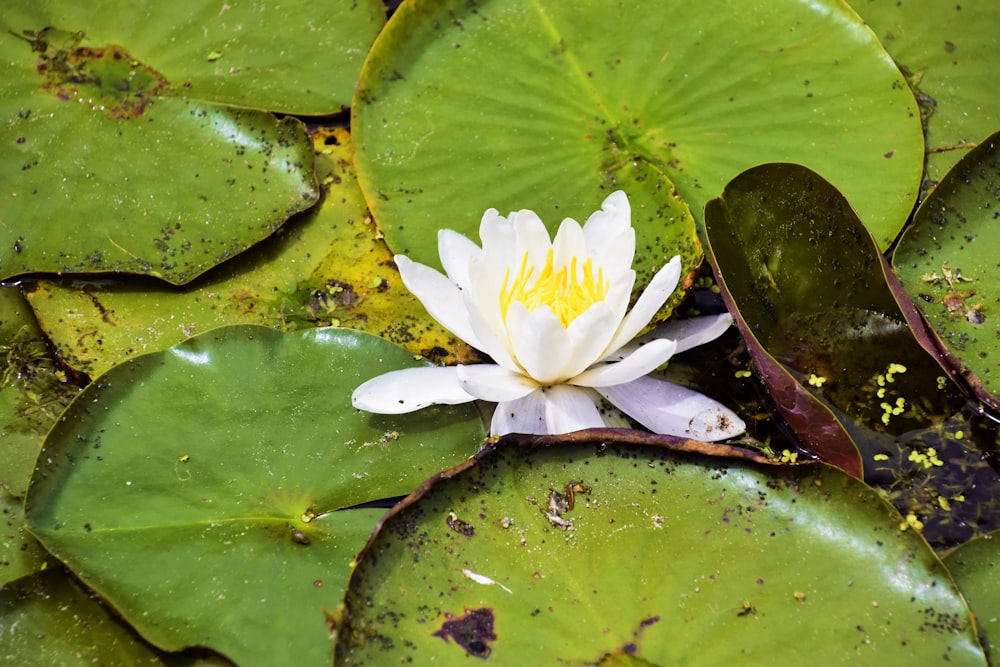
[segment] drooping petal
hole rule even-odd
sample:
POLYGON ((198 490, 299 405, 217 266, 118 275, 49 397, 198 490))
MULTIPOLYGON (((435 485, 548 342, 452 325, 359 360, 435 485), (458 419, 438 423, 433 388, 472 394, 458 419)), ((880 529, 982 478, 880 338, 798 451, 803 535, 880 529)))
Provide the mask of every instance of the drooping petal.
POLYGON ((613 363, 604 363, 593 366, 569 381, 573 385, 598 388, 631 382, 636 379, 651 372, 664 363, 674 354, 676 344, 673 340, 662 339, 650 342, 636 350, 621 361, 613 363))
POLYGON ((634 338, 664 304, 676 287, 680 277, 681 268, 680 257, 676 256, 657 272, 652 279, 622 323, 615 337, 605 351, 605 356, 611 354, 634 338))
POLYGON ((667 338, 677 342, 676 354, 711 341, 719 337, 732 325, 733 319, 729 312, 720 314, 677 320, 669 320, 655 327, 650 333, 640 337, 639 341, 650 340, 656 338, 667 338))
POLYGON ((479 399, 494 402, 500 402, 511 401, 522 397, 538 389, 539 385, 529 378, 521 374, 512 372, 500 366, 492 364, 478 364, 476 365, 460 365, 456 367, 458 380, 465 391, 479 399))
POLYGON ((630 354, 642 345, 654 340, 664 338, 674 340, 678 343, 675 355, 713 340, 720 336, 731 326, 732 318, 727 312, 721 314, 677 320, 670 320, 657 326, 651 331, 638 337, 609 356, 605 360, 610 361, 619 360, 630 354))
POLYGON ((470 284, 469 269, 471 261, 481 255, 481 248, 468 238, 452 230, 443 229, 438 232, 438 243, 440 259, 449 279, 457 285, 462 291, 467 292, 470 284))
POLYGON ((745 431, 745 424, 736 414, 720 403, 697 392, 665 381, 643 376, 629 383, 595 389, 610 402, 647 428, 656 433, 693 438, 705 441, 715 441, 735 436, 745 431))
POLYGON ((435 404, 459 404, 473 401, 475 397, 467 393, 460 384, 455 367, 425 367, 392 371, 369 380, 355 389, 352 395, 352 404, 359 409, 382 414, 401 414, 411 412, 435 404))
POLYGON ((402 279, 408 290, 418 298, 432 317, 452 333, 473 347, 481 350, 481 345, 470 324, 468 309, 461 290, 447 277, 428 266, 414 262, 403 255, 396 255, 395 260, 402 279))
POLYGON ((564 385, 556 386, 540 389, 520 399, 499 404, 494 414, 491 429, 492 435, 503 435, 509 433, 544 434, 561 434, 604 425, 601 415, 587 390, 564 385))
POLYGON ((573 365, 572 360, 573 349, 566 330, 560 321, 547 306, 539 307, 529 312, 520 302, 514 301, 507 312, 507 329, 514 357, 525 373, 540 384, 546 385, 561 382, 570 377, 565 371, 573 365))

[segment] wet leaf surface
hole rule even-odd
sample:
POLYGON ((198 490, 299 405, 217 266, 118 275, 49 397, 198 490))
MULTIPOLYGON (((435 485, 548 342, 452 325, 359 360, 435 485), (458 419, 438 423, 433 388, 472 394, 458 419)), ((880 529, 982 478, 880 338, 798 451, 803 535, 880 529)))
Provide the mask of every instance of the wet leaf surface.
POLYGON ((262 324, 286 330, 335 324, 376 334, 439 363, 472 359, 472 351, 436 324, 403 285, 379 230, 369 217, 354 174, 351 136, 340 127, 315 131, 313 147, 322 196, 317 206, 299 215, 262 243, 182 288, 139 280, 36 282, 27 286, 27 297, 43 329, 67 364, 94 377, 134 355, 165 349, 190 336, 224 324, 262 324))
POLYGON ((995 237, 1000 209, 1000 133, 996 133, 970 152, 949 172, 916 212, 913 223, 905 232, 893 256, 893 266, 906 292, 928 321, 949 364, 974 390, 978 398, 995 408, 1000 408, 1000 380, 997 376, 997 360, 1000 356, 1000 313, 996 295, 1000 293, 1000 274, 997 270, 995 237))
POLYGON ((337 605, 353 558, 383 511, 376 508, 347 509, 369 501, 403 495, 436 471, 458 464, 477 449, 483 435, 480 419, 470 406, 429 409, 410 417, 388 419, 353 410, 349 396, 356 385, 380 372, 417 364, 409 353, 371 336, 333 327, 286 334, 265 327, 242 326, 217 329, 164 352, 134 358, 112 369, 81 393, 46 440, 26 502, 29 527, 45 546, 113 606, 144 637, 166 651, 205 645, 244 665, 281 663, 292 644, 304 665, 328 661, 331 648, 321 609, 337 605))
POLYGON ((836 664, 848 656, 861 662, 907 665, 947 660, 959 664, 986 664, 967 608, 938 559, 919 536, 899 529, 899 516, 875 491, 833 468, 817 465, 779 473, 748 463, 701 458, 657 448, 613 444, 556 446, 538 449, 502 441, 473 465, 444 474, 391 513, 360 557, 339 615, 336 665, 452 662, 475 656, 506 664, 728 664, 766 655, 766 662, 836 664))
POLYGON ((706 222, 713 261, 724 297, 740 318, 740 326, 756 364, 779 409, 810 451, 856 475, 862 468, 842 464, 853 445, 859 450, 865 480, 889 490, 894 503, 936 546, 950 546, 997 525, 1000 481, 985 455, 997 451, 996 430, 989 418, 969 407, 968 398, 912 335, 908 318, 917 323, 910 304, 905 315, 886 282, 888 270, 876 246, 842 195, 826 181, 799 165, 773 164, 747 170, 706 208, 706 222), (976 497, 955 501, 974 489, 976 497))

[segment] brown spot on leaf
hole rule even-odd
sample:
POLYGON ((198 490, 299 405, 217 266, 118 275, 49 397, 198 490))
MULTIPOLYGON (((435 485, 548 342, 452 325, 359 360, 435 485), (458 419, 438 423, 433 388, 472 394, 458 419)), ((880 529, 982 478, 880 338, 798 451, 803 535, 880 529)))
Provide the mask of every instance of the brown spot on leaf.
POLYGON ((481 658, 487 658, 493 651, 488 643, 497 639, 494 629, 494 614, 492 608, 483 608, 475 609, 465 609, 465 616, 456 619, 446 614, 448 619, 442 624, 441 628, 431 634, 442 638, 447 642, 453 640, 466 651, 468 655, 481 658))

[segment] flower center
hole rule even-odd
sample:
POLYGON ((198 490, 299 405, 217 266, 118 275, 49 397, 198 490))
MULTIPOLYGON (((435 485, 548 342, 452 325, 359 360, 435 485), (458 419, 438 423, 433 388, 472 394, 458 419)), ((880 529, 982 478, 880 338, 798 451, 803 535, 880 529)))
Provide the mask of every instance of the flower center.
POLYGON ((557 270, 554 265, 553 250, 549 249, 545 263, 537 277, 532 280, 536 265, 528 266, 528 252, 524 254, 517 276, 511 282, 511 270, 507 269, 500 295, 500 306, 505 322, 510 304, 514 301, 521 302, 529 312, 541 306, 547 306, 565 327, 596 302, 603 301, 608 291, 609 283, 604 277, 602 268, 594 275, 592 258, 587 258, 579 272, 577 258, 573 257, 570 265, 564 265, 557 270))

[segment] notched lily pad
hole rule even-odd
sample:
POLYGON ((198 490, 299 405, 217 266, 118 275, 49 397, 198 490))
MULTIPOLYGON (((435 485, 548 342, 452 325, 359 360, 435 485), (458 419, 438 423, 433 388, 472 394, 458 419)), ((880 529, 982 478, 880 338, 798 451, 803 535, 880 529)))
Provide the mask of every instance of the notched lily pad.
POLYGON ((986 664, 970 613, 944 567, 920 537, 898 528, 899 515, 873 490, 836 469, 820 465, 778 472, 749 463, 711 459, 649 447, 616 444, 519 447, 503 440, 470 463, 436 477, 388 514, 358 560, 342 607, 331 618, 337 638, 335 665, 452 663, 477 656, 505 664, 628 665, 733 664, 759 655, 776 664, 839 663, 847 655, 892 666, 941 661, 971 665, 986 664))
POLYGON ((47 438, 25 502, 28 527, 47 549, 115 608, 145 638, 165 651, 205 645, 243 665, 283 663, 292 644, 302 664, 329 664, 331 646, 321 610, 338 604, 353 556, 362 547, 383 509, 357 506, 407 493, 433 473, 459 464, 477 450, 483 438, 482 421, 471 406, 434 407, 414 415, 388 418, 354 410, 349 399, 354 387, 378 373, 418 364, 409 352, 366 334, 330 327, 286 334, 260 325, 219 328, 161 352, 131 359, 103 374, 72 403, 47 438))

